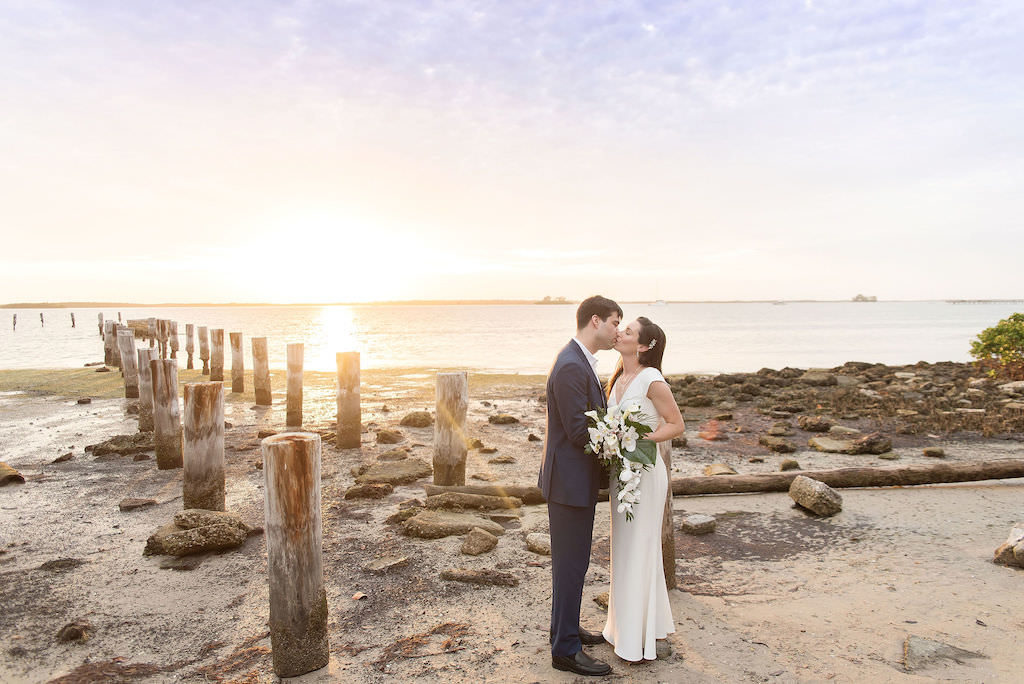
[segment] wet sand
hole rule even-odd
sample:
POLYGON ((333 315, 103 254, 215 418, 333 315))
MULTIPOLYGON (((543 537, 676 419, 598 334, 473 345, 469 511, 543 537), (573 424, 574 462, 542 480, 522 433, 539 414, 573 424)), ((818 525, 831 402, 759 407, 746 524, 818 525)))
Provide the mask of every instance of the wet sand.
MULTIPOLYGON (((1024 519, 1024 481, 1009 480, 941 486, 843 490, 844 511, 830 519, 813 518, 794 508, 786 493, 674 498, 675 521, 694 511, 718 516, 717 532, 702 537, 676 534, 678 590, 670 591, 677 632, 669 638, 674 653, 663 660, 635 665, 618 661, 607 645, 588 649, 615 667, 608 680, 721 682, 1016 681, 1024 622, 1017 601, 1024 571, 994 565, 990 558, 1015 521, 1024 519), (944 662, 910 673, 903 668, 903 642, 911 634, 981 653, 983 658, 944 662)), ((153 460, 85 454, 83 446, 138 429, 117 393, 116 370, 107 387, 89 386, 92 404, 75 403, 86 389, 67 378, 65 395, 16 392, 13 377, 0 375, 0 459, 21 471, 28 482, 0 487, 0 681, 100 680, 272 682, 265 541, 257 534, 238 549, 179 560, 141 554, 147 537, 181 508, 181 470, 158 471, 153 460), (88 620, 93 635, 85 642, 58 642, 57 631, 72 620, 88 620), (158 505, 124 514, 117 505, 123 497, 154 498, 158 505), (50 463, 70 451, 72 460, 50 463)), ((551 670, 547 645, 551 559, 525 551, 525 534, 547 529, 544 506, 525 506, 491 552, 475 557, 460 555, 461 539, 413 540, 385 521, 405 499, 423 498, 423 482, 399 486, 382 501, 345 501, 343 492, 355 482, 351 470, 393 447, 375 442, 378 428, 401 429, 412 457, 431 462, 433 429, 398 427, 400 418, 413 409, 433 410, 433 375, 425 370, 401 374, 363 373, 363 443, 361 449, 339 450, 325 443, 323 453, 324 566, 329 608, 330 666, 297 681, 574 681, 573 676, 551 670), (518 578, 518 588, 477 587, 440 580, 440 571, 455 567, 502 570, 518 578), (408 557, 408 563, 383 576, 365 572, 362 565, 387 554, 408 557)), ((535 485, 542 444, 527 438, 544 432, 543 377, 472 376, 467 431, 497 453, 469 452, 467 483, 535 485), (514 415, 519 424, 491 425, 486 417, 498 412, 514 415), (489 463, 495 456, 512 456, 512 464, 489 463)), ((887 463, 872 456, 825 454, 802 447, 796 454, 776 455, 755 445, 766 418, 751 407, 733 409, 729 441, 707 441, 697 436, 716 409, 687 408, 689 446, 673 450, 674 475, 699 474, 706 463, 725 462, 741 472, 777 470, 781 458, 796 458, 804 469, 887 463)), ((252 397, 226 394, 227 509, 262 526, 263 486, 257 430, 284 426, 284 396, 276 392, 272 409, 254 409, 252 397)), ((942 445, 950 462, 1021 457, 1020 441, 921 434, 894 439, 899 463, 926 462, 922 446, 942 445)), ((607 590, 608 516, 600 503, 592 564, 584 594, 583 625, 600 629, 605 615, 593 598, 607 590)), ((334 408, 331 375, 307 374, 306 427, 329 431, 334 408)))

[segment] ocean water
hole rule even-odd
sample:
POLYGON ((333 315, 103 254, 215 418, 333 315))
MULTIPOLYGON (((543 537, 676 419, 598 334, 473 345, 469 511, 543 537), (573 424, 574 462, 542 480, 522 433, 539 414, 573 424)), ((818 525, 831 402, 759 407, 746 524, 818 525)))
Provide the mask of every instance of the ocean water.
MULTIPOLYGON (((178 321, 182 347, 178 358, 184 366, 184 323, 224 329, 226 345, 229 331, 243 333, 247 367, 251 367, 251 336, 267 336, 271 368, 284 368, 286 343, 304 342, 306 369, 334 371, 336 351, 360 351, 362 368, 375 369, 420 367, 502 372, 546 373, 556 353, 574 334, 575 305, 360 305, 354 306, 323 306, 211 307, 119 309, 123 320, 154 316, 178 321)), ((623 304, 626 321, 643 314, 662 326, 668 336, 663 370, 667 373, 705 373, 755 371, 763 367, 831 367, 851 360, 895 364, 944 361, 968 361, 970 341, 981 331, 1024 306, 1010 303, 962 304, 928 302, 822 303, 713 303, 623 304)), ((103 349, 97 325, 97 309, 4 310, 0 319, 0 369, 81 367, 88 362, 102 361, 103 349), (14 313, 18 320, 17 329, 11 328, 14 313), (69 324, 72 310, 78 327, 69 324)), ((599 372, 610 372, 618 355, 613 351, 601 351, 599 372)), ((102 310, 105 317, 117 320, 118 310, 102 310)))

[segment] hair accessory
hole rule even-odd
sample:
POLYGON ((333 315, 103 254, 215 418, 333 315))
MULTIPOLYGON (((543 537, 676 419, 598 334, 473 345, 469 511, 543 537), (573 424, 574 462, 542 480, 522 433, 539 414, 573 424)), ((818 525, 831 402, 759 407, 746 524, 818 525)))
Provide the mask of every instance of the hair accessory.
POLYGON ((652 349, 656 346, 657 342, 657 339, 652 339, 648 344, 648 350, 652 349))

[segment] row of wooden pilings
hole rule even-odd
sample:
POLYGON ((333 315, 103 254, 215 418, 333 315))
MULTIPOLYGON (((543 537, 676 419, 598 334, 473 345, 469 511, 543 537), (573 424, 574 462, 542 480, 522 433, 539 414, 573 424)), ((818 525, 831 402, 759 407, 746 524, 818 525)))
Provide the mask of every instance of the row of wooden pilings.
MULTIPOLYGON (((270 630, 274 672, 281 677, 297 676, 328 665, 327 604, 322 565, 321 482, 322 441, 318 433, 293 431, 266 437, 261 443, 265 489, 265 528, 270 596, 270 630)), ((158 469, 183 468, 183 508, 225 511, 223 329, 209 330, 212 345, 206 346, 206 327, 199 327, 200 357, 211 381, 183 385, 184 427, 178 413, 177 322, 148 319, 145 336, 150 339, 150 348, 135 349, 135 331, 109 320, 101 322, 107 360, 123 369, 126 398, 139 398, 139 430, 153 430, 158 469)), ((438 374, 434 458, 434 485, 464 485, 467 453, 465 426, 468 402, 468 375, 464 372, 438 374)), ((359 352, 337 353, 337 448, 353 448, 361 445, 361 410, 359 352)), ((302 423, 303 344, 287 344, 287 381, 286 426, 299 429, 302 423)), ((266 337, 252 338, 257 404, 271 405, 271 396, 266 337)), ((232 356, 232 392, 244 392, 241 333, 230 333, 232 356)), ((193 325, 186 325, 187 368, 192 368, 193 325)))

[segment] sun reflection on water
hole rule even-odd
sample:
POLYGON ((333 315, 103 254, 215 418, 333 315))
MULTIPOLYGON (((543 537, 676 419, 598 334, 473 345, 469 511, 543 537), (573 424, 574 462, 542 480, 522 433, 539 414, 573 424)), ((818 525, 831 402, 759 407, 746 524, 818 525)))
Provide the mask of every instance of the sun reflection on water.
POLYGON ((319 316, 314 326, 319 337, 324 343, 318 347, 319 355, 314 359, 306 359, 306 367, 313 368, 334 369, 336 365, 336 353, 341 352, 348 352, 355 351, 360 352, 361 365, 370 360, 362 342, 359 338, 352 308, 347 306, 329 306, 321 308, 319 316))

